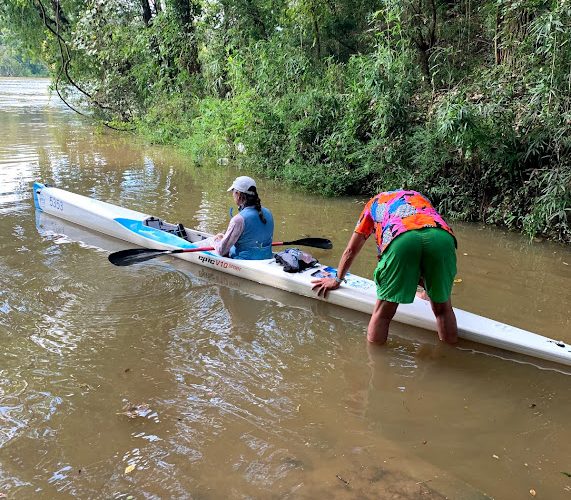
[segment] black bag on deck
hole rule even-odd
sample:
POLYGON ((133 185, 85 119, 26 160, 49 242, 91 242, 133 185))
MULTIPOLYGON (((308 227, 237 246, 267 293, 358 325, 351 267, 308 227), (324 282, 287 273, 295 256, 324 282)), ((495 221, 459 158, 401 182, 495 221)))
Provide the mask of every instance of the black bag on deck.
POLYGON ((318 263, 317 259, 316 259, 309 254, 296 248, 291 248, 275 254, 273 255, 277 263, 283 266, 285 272, 292 273, 301 272, 308 268, 315 267, 318 263))

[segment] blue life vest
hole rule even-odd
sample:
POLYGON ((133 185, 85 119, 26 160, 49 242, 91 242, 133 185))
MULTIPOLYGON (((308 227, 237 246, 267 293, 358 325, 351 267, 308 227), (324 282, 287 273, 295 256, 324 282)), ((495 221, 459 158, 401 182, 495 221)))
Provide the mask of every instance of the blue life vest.
POLYGON ((243 232, 236 243, 230 251, 230 258, 249 260, 255 260, 268 259, 273 257, 272 246, 274 223, 272 213, 266 208, 262 206, 262 211, 266 221, 265 225, 260 219, 259 214, 255 207, 250 206, 242 209, 240 214, 244 219, 245 223, 243 232))

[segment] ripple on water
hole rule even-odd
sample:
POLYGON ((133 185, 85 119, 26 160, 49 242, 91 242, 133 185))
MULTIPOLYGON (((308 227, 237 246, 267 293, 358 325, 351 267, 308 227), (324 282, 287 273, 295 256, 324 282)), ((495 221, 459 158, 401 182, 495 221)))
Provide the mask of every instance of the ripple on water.
POLYGON ((31 197, 30 190, 30 186, 35 177, 35 167, 32 165, 36 159, 31 153, 25 160, 19 159, 14 159, 8 162, 2 161, 0 155, 0 213, 5 215, 18 213, 29 210, 31 197))
MULTIPOLYGON (((331 369, 314 365, 310 368, 304 356, 300 356, 300 345, 291 334, 289 322, 279 316, 290 317, 293 312, 288 308, 275 308, 273 302, 261 300, 250 301, 258 307, 251 311, 251 321, 219 323, 221 328, 216 328, 217 318, 228 314, 220 297, 213 288, 209 300, 194 303, 194 308, 200 310, 203 329, 188 331, 189 325, 182 325, 174 333, 175 341, 170 344, 173 348, 171 355, 174 370, 180 383, 181 394, 187 394, 187 401, 180 399, 178 408, 193 433, 193 442, 207 444, 223 431, 228 418, 238 423, 238 427, 250 428, 256 434, 258 443, 290 440, 302 442, 301 435, 289 429, 285 422, 297 418, 298 401, 291 397, 299 391, 306 392, 309 387, 319 383, 320 371, 331 369), (290 381, 289 373, 296 373, 295 382, 290 381), (247 332, 238 333, 243 326, 247 332), (201 307, 208 303, 206 312, 201 307)), ((296 311, 300 330, 315 321, 310 311, 296 311)), ((247 317, 247 310, 241 313, 247 317)))
POLYGON ((194 282, 188 274, 176 270, 161 263, 149 263, 145 265, 123 269, 116 271, 121 273, 126 272, 128 276, 122 276, 129 284, 116 291, 107 311, 117 317, 121 322, 125 317, 135 321, 143 321, 147 318, 162 316, 184 317, 186 313, 185 299, 194 282))
POLYGON ((15 369, 7 369, 0 371, 0 450, 12 440, 23 434, 33 437, 47 437, 52 431, 46 425, 57 410, 58 406, 62 404, 62 398, 48 391, 35 389, 30 387, 31 383, 29 379, 35 377, 32 373, 25 370, 15 369))
POLYGON ((49 79, 39 78, 35 79, 5 78, 1 78, 2 88, 2 92, 0 95, 0 111, 8 111, 13 112, 51 108, 65 110, 65 106, 57 96, 48 91, 50 82, 49 79))

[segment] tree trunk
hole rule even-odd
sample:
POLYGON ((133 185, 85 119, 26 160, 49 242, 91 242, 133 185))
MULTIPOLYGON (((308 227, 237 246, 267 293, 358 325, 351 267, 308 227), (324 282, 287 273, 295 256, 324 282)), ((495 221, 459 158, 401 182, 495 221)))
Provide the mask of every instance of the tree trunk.
POLYGON ((142 12, 143 19, 145 26, 149 26, 152 16, 152 12, 150 7, 149 0, 141 0, 142 12))
POLYGON ((318 18, 315 6, 312 2, 311 7, 312 18, 314 31, 314 38, 318 60, 321 59, 322 48, 321 47, 321 34, 319 29, 318 18))
POLYGON ((253 25, 256 29, 257 33, 257 38, 264 40, 268 40, 268 34, 266 26, 263 20, 259 9, 255 2, 251 0, 247 0, 246 3, 253 25))
POLYGON ((55 17, 56 22, 59 27, 65 27, 69 25, 69 22, 63 13, 62 9, 61 8, 59 0, 52 0, 51 2, 55 17))
POLYGON ((201 70, 198 58, 198 50, 194 22, 196 18, 200 16, 201 12, 200 4, 195 0, 172 0, 173 9, 180 22, 183 33, 186 37, 188 44, 184 53, 180 57, 181 61, 189 73, 194 74, 198 74, 201 70))
POLYGON ((429 57, 432 50, 436 43, 437 12, 435 0, 429 0, 428 3, 429 8, 428 19, 424 16, 422 11, 423 4, 423 0, 419 0, 417 9, 413 9, 413 16, 412 21, 415 26, 416 35, 412 35, 412 39, 418 51, 420 66, 422 72, 429 81, 431 77, 430 73, 429 57))

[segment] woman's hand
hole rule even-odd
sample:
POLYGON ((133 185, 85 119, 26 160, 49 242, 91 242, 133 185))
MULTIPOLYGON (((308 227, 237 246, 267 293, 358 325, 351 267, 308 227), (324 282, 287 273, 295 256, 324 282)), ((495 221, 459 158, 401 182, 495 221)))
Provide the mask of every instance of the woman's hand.
POLYGON ((224 238, 224 233, 219 233, 214 236, 213 241, 217 242, 218 241, 222 240, 223 236, 224 238))
POLYGON ((317 291, 318 296, 323 296, 321 297, 326 298, 329 291, 339 288, 340 283, 335 280, 335 278, 319 278, 321 279, 312 280, 312 290, 317 291))

